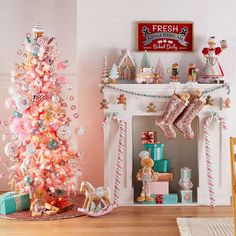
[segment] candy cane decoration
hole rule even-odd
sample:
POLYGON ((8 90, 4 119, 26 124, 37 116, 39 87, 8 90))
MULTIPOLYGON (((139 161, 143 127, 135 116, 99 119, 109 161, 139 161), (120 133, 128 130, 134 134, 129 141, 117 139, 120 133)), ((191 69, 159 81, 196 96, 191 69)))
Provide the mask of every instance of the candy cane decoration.
POLYGON ((209 195, 210 203, 211 206, 215 206, 215 194, 214 175, 212 165, 212 160, 210 142, 210 136, 209 129, 211 124, 215 121, 219 122, 222 126, 223 129, 227 129, 227 125, 225 120, 224 118, 219 116, 215 113, 212 114, 212 115, 205 120, 203 128, 204 139, 205 151, 205 158, 207 171, 208 185, 208 191, 209 195))
POLYGON ((122 118, 121 120, 118 114, 111 114, 113 115, 106 116, 102 126, 104 129, 108 127, 112 120, 116 120, 118 122, 119 126, 119 134, 118 151, 116 163, 115 182, 114 190, 113 195, 113 200, 111 205, 106 208, 101 210, 98 212, 92 212, 88 211, 85 209, 80 208, 77 210, 89 216, 96 217, 102 216, 107 214, 113 210, 113 209, 118 207, 118 205, 120 194, 120 187, 122 175, 123 167, 123 161, 125 157, 125 151, 126 131, 126 123, 122 118))

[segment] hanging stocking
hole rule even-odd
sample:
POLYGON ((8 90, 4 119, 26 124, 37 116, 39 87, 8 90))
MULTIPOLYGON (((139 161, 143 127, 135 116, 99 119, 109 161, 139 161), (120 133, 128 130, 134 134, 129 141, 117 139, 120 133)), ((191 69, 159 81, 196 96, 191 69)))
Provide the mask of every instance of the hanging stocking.
POLYGON ((174 94, 171 98, 164 113, 159 120, 156 120, 155 124, 162 129, 167 139, 171 139, 176 137, 176 133, 173 127, 173 123, 175 120, 184 109, 188 103, 189 94, 185 94, 181 95, 174 94))
POLYGON ((186 139, 188 140, 193 138, 194 137, 194 133, 192 129, 191 124, 193 120, 202 109, 204 107, 205 103, 205 99, 202 98, 192 93, 189 104, 184 110, 174 123, 174 124, 181 132, 185 138, 186 139))

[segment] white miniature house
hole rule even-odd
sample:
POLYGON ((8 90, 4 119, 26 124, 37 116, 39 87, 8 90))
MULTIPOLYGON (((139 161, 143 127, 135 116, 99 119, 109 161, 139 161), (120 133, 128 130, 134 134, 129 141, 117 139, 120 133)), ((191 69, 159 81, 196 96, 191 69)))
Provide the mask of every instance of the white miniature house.
MULTIPOLYGON (((166 159, 170 159, 171 165, 171 170, 174 174, 174 180, 169 187, 171 192, 179 193, 179 189, 178 182, 180 174, 180 168, 187 166, 192 169, 193 195, 193 200, 195 204, 209 205, 208 182, 206 168, 205 153, 203 135, 203 123, 212 111, 217 112, 227 119, 227 110, 224 105, 227 96, 227 92, 225 88, 217 89, 209 94, 214 98, 214 106, 205 106, 192 123, 192 127, 196 136, 190 141, 184 139, 179 131, 177 131, 177 137, 172 140, 167 140, 160 129, 155 126, 155 121, 163 112, 170 98, 154 98, 142 96, 143 95, 164 95, 171 96, 174 92, 178 93, 189 92, 193 89, 208 90, 214 88, 218 88, 223 85, 211 84, 206 84, 188 83, 186 84, 156 84, 111 84, 103 88, 103 98, 107 100, 108 104, 108 109, 104 109, 104 116, 108 115, 112 113, 117 113, 126 123, 125 161, 124 159, 123 177, 121 184, 120 205, 133 205, 138 194, 136 187, 137 183, 135 176, 140 166, 140 159, 137 154, 145 148, 141 142, 141 132, 148 130, 157 131, 158 141, 164 144, 163 152, 166 159), (117 104, 117 98, 121 94, 126 95, 126 104, 117 104), (156 112, 147 112, 147 107, 151 101, 157 108, 156 112)), ((217 205, 230 204, 230 175, 228 134, 219 123, 214 123, 210 129, 213 169, 217 205)), ((111 122, 110 126, 104 129, 105 167, 105 185, 114 190, 114 180, 118 141, 118 126, 116 122, 111 122)))

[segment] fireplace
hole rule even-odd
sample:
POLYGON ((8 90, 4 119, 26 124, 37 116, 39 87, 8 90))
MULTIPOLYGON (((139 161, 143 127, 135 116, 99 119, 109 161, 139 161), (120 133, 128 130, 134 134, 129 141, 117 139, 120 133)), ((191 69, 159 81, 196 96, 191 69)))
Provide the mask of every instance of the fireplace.
MULTIPOLYGON (((141 143, 141 132, 147 130, 157 131, 158 141, 164 144, 164 157, 171 160, 171 169, 174 174, 174 180, 170 185, 170 192, 179 193, 178 181, 180 176, 180 168, 187 166, 192 169, 193 195, 193 203, 201 205, 209 205, 208 182, 205 157, 205 150, 203 136, 203 123, 212 111, 217 112, 227 119, 227 110, 224 105, 227 95, 227 90, 221 85, 188 83, 186 84, 163 84, 159 85, 151 84, 142 85, 134 84, 115 84, 103 87, 103 97, 108 103, 108 109, 104 109, 104 115, 118 114, 121 119, 125 120, 126 124, 125 158, 123 167, 123 174, 121 184, 120 205, 133 205, 138 194, 140 186, 135 179, 136 172, 140 166, 140 160, 137 154, 144 149, 141 143), (176 93, 190 92, 195 87, 204 91, 209 91, 214 101, 214 106, 205 106, 204 108, 193 121, 192 125, 195 135, 194 139, 188 141, 184 139, 180 132, 177 131, 177 137, 173 140, 167 140, 160 129, 155 126, 155 121, 163 112, 170 98, 157 98, 142 95, 161 95, 171 96, 175 90, 176 93), (124 94, 126 98, 126 104, 117 104, 117 99, 120 94, 124 94), (147 112, 147 107, 151 101, 156 107, 156 112, 147 112)), ((215 189, 216 205, 221 205, 230 204, 230 176, 228 135, 227 130, 224 130, 219 123, 214 123, 210 130, 213 168, 213 173, 215 189)), ((104 167, 105 174, 104 181, 106 186, 114 190, 115 169, 118 141, 118 126, 116 122, 112 122, 104 131, 105 169, 104 167)))

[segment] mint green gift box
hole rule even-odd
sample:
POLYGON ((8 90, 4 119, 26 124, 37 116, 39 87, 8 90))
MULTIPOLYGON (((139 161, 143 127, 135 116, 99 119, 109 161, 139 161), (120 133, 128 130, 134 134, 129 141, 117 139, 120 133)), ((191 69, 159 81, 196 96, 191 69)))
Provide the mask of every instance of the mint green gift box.
POLYGON ((174 193, 175 194, 163 194, 163 202, 161 203, 166 204, 177 204, 178 202, 178 195, 174 193))
POLYGON ((29 194, 26 193, 22 194, 17 194, 14 192, 8 192, 1 195, 0 196, 0 214, 4 214, 5 215, 16 212, 16 211, 27 210, 30 208, 30 201, 29 194))
POLYGON ((156 172, 165 173, 170 172, 170 160, 167 159, 164 159, 160 160, 154 161, 154 171, 156 172))
POLYGON ((164 159, 163 158, 163 150, 164 144, 160 143, 156 143, 158 144, 144 144, 145 150, 149 152, 150 153, 152 158, 155 161, 164 159))

